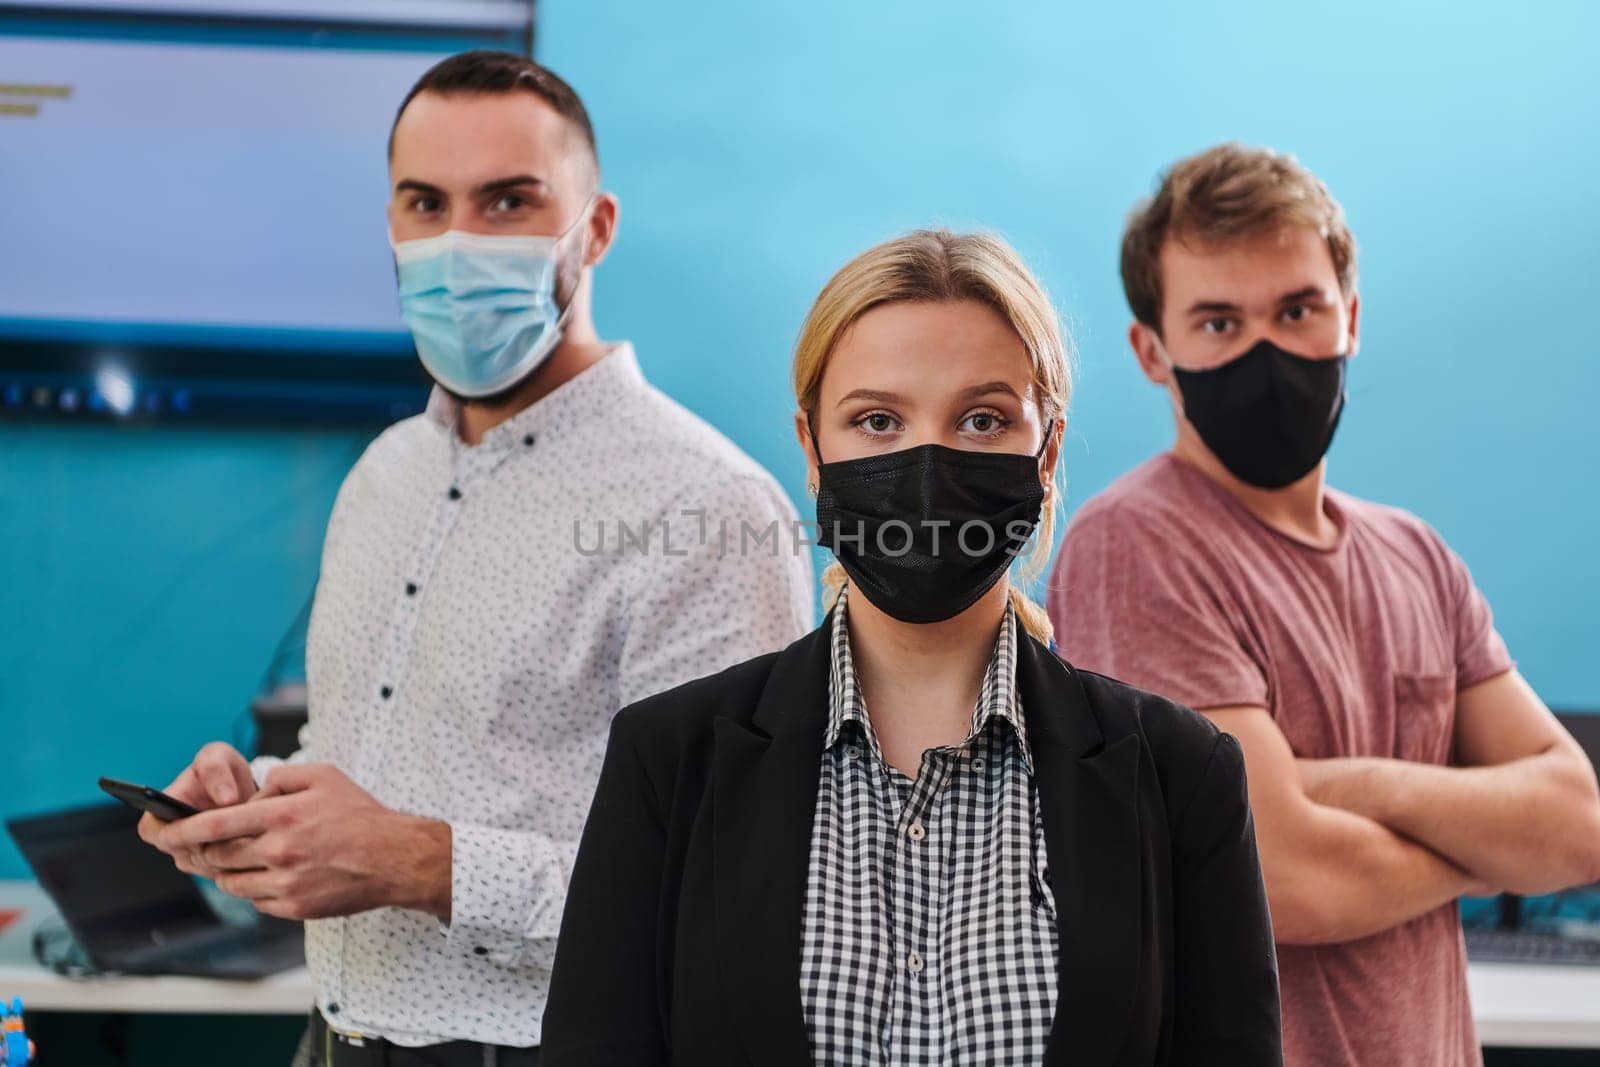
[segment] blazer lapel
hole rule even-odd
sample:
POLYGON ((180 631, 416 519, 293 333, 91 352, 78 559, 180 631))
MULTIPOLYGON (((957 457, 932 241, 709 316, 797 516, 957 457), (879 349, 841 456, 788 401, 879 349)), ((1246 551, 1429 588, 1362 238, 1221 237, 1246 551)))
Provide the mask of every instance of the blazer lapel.
POLYGON ((749 727, 728 717, 716 720, 712 805, 717 949, 724 996, 750 1062, 765 1067, 811 1067, 800 999, 799 970, 803 899, 808 875, 811 834, 827 713, 831 613, 822 626, 778 655, 749 727))
POLYGON ((1107 740, 1076 676, 1068 666, 1031 637, 1019 643, 1018 686, 1035 766, 1052 888, 1057 907, 1059 952, 1057 1010, 1046 1052, 1047 1063, 1110 1064, 1126 1039, 1143 947, 1141 931, 1141 831, 1136 803, 1139 740, 1133 733, 1107 740))

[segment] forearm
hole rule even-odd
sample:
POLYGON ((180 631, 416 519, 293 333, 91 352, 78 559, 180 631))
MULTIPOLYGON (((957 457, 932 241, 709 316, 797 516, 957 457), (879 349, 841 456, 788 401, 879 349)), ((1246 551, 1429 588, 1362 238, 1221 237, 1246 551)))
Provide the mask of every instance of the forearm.
POLYGON ((1495 766, 1456 768, 1379 758, 1301 761, 1306 790, 1312 800, 1365 816, 1436 851, 1492 887, 1525 894, 1539 894, 1600 878, 1600 810, 1593 774, 1581 758, 1575 759, 1561 746, 1544 752, 1495 766))
POLYGON ((426 912, 445 922, 450 921, 452 900, 452 831, 449 824, 441 821, 396 813, 390 845, 394 859, 391 905, 426 912))
POLYGON ((1330 944, 1360 939, 1386 930, 1444 905, 1471 889, 1475 883, 1466 871, 1430 850, 1404 838, 1374 820, 1354 813, 1311 803, 1309 813, 1303 816, 1293 841, 1270 841, 1263 833, 1262 855, 1277 940, 1285 944, 1330 944))

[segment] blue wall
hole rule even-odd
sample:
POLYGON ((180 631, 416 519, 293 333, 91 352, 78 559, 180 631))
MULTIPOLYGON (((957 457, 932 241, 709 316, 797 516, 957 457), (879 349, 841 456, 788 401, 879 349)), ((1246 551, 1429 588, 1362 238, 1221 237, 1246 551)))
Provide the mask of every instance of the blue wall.
MULTIPOLYGON (((1347 3, 1336 9, 1233 2, 1144 4, 750 3, 648 4, 618 0, 552 0, 541 5, 539 56, 577 85, 594 111, 607 181, 624 201, 622 238, 598 279, 602 331, 637 341, 647 373, 770 465, 799 500, 803 471, 790 434, 787 351, 809 301, 836 266, 870 243, 917 224, 986 225, 1009 235, 1042 275, 1079 339, 1082 371, 1067 453, 1073 507, 1170 439, 1163 398, 1139 376, 1122 339, 1127 317, 1114 269, 1121 218, 1165 162, 1225 137, 1292 149, 1342 198, 1361 245, 1364 339, 1332 468, 1336 485, 1411 508, 1435 524, 1472 565, 1525 672, 1552 705, 1600 707, 1600 562, 1592 314, 1600 156, 1591 43, 1600 37, 1600 7, 1576 0, 1512 12, 1502 5, 1347 3)), ((361 435, 62 427, 0 424, 0 724, 10 756, 0 806, 6 814, 91 798, 98 773, 164 782, 204 740, 227 736, 314 577, 322 524, 361 435)), ((24 874, 8 843, 0 844, 0 878, 24 874)))

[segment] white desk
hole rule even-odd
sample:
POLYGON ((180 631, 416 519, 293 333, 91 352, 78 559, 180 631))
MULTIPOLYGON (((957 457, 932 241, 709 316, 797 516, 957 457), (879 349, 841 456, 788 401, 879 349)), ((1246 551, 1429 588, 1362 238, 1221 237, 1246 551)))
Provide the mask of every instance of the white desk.
MULTIPOLYGON (((0 882, 0 908, 23 908, 24 916, 0 933, 0 997, 21 996, 30 1010, 76 1012, 182 1013, 304 1015, 314 999, 309 976, 302 967, 255 982, 175 977, 123 977, 96 979, 71 979, 48 972, 37 964, 30 950, 34 928, 57 913, 44 893, 32 882, 0 882)), ((1600 967, 1470 964, 1469 987, 1481 1042, 1490 1046, 1600 1049, 1600 967)))
POLYGON ((211 1014, 307 1015, 314 998, 310 978, 303 967, 254 981, 175 977, 66 978, 40 967, 32 955, 32 934, 41 922, 57 917, 49 898, 32 882, 0 881, 0 909, 22 908, 24 915, 0 932, 0 998, 22 997, 27 1011, 211 1014))
POLYGON ((1485 1046, 1600 1049, 1600 967, 1470 963, 1467 979, 1480 1041, 1485 1046))

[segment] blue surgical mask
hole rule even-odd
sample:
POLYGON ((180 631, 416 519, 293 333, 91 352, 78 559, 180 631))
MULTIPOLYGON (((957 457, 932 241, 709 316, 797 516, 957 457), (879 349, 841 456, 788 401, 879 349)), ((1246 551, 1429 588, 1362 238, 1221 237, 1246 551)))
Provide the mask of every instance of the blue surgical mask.
POLYGON ((401 306, 423 365, 436 382, 465 399, 492 396, 528 377, 546 360, 561 340, 566 312, 556 306, 555 287, 560 248, 588 214, 587 205, 570 228, 558 237, 489 235, 453 230, 437 236, 391 243, 396 261, 401 306))

